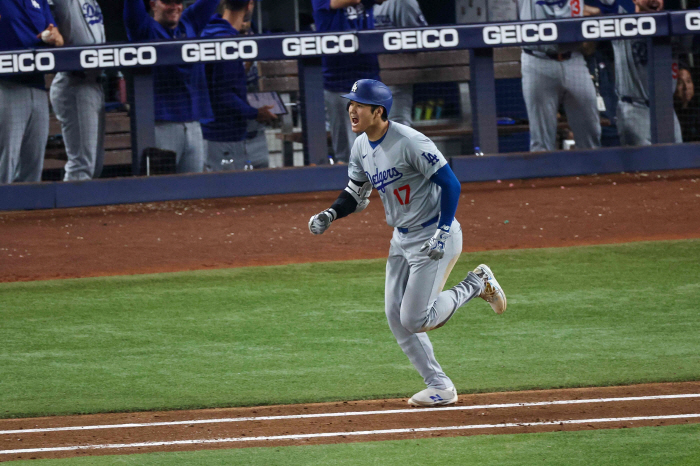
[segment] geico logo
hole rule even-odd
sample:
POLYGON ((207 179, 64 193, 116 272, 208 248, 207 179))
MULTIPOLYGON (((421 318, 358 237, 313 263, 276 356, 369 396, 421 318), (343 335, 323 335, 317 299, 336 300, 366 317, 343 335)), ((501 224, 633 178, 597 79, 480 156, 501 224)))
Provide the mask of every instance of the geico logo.
POLYGON ((357 37, 352 34, 337 35, 313 36, 297 38, 288 38, 283 40, 282 44, 284 56, 290 56, 347 53, 355 53, 358 49, 358 42, 357 37))
POLYGON ((653 35, 656 31, 656 20, 652 17, 630 17, 619 19, 610 19, 588 20, 582 22, 582 34, 584 38, 588 39, 621 37, 632 37, 640 35, 653 35))
POLYGON ((226 60, 247 59, 255 59, 258 55, 258 46, 256 41, 250 40, 243 40, 239 41, 232 41, 201 43, 191 43, 183 45, 182 50, 182 59, 186 62, 202 62, 226 60))
POLYGON ((156 63, 157 59, 156 47, 150 46, 139 47, 107 48, 101 49, 83 50, 80 55, 80 62, 82 67, 87 69, 94 68, 145 65, 151 65, 156 63))
POLYGON ((690 12, 685 15, 685 22, 687 30, 700 30, 700 12, 690 12))
POLYGON ((0 55, 0 73, 32 72, 37 71, 52 71, 55 67, 55 59, 53 53, 47 52, 43 52, 35 54, 27 52, 27 53, 0 55))
POLYGON ((483 28, 483 39, 485 43, 489 45, 504 44, 529 43, 544 41, 555 41, 558 37, 558 31, 557 26, 553 23, 541 23, 537 24, 489 26, 483 28))
POLYGON ((442 47, 456 47, 459 43, 458 33, 456 29, 431 29, 427 30, 392 32, 388 32, 383 35, 383 42, 385 50, 397 50, 426 49, 442 47))

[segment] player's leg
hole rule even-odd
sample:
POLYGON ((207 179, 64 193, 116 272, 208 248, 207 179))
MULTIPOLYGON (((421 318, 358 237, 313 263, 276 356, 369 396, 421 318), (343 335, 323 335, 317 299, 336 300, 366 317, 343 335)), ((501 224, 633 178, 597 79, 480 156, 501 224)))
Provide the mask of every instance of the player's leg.
POLYGON ((682 143, 683 141, 682 132, 679 120, 675 111, 673 112, 674 122, 674 142, 677 143, 682 143))
POLYGON ((265 130, 265 125, 261 124, 254 120, 248 122, 248 137, 245 141, 245 150, 246 160, 250 160, 254 168, 269 168, 269 152, 265 130))
POLYGON ((392 93, 393 101, 391 111, 389 118, 392 121, 408 126, 412 126, 413 91, 413 85, 410 84, 406 85, 388 86, 392 93))
POLYGON ((232 170, 243 170, 245 163, 245 141, 226 142, 212 141, 207 141, 207 155, 205 165, 205 170, 214 172, 232 170))
POLYGON ((651 137, 649 108, 640 103, 632 103, 619 101, 617 109, 617 126, 620 139, 622 145, 638 146, 651 144, 651 137))
POLYGON ((347 163, 349 160, 350 152, 356 136, 352 131, 351 123, 347 111, 347 100, 341 97, 341 93, 324 90, 324 99, 331 132, 333 150, 335 155, 335 160, 347 163))
POLYGON ((601 131, 600 118, 597 106, 596 90, 583 56, 579 53, 575 53, 571 58, 563 63, 565 78, 565 92, 563 102, 569 124, 573 132, 577 149, 600 148, 601 131))
POLYGON ((185 134, 185 150, 182 156, 178 162, 177 169, 177 173, 198 173, 203 172, 205 155, 205 146, 200 123, 196 122, 187 122, 184 124, 185 134))
POLYGON ((179 173, 180 162, 185 152, 186 145, 184 123, 177 122, 157 121, 155 124, 155 143, 157 148, 168 151, 174 152, 176 156, 176 171, 179 173))
POLYGON ((4 83, 0 80, 0 125, 0 184, 8 184, 13 181, 19 160, 24 132, 31 110, 29 103, 31 99, 30 88, 10 83, 4 83))
POLYGON ((528 115, 530 134, 530 151, 550 151, 556 149, 557 122, 557 115, 563 79, 562 68, 560 63, 554 60, 536 57, 523 52, 521 56, 522 84, 523 95, 528 115))
POLYGON ((94 135, 95 140, 96 140, 94 160, 94 169, 92 174, 92 178, 99 178, 102 172, 104 164, 105 148, 106 117, 105 102, 105 97, 104 90, 101 83, 93 83, 93 102, 97 109, 96 111, 97 125, 94 135))
POLYGON ((412 333, 401 324, 401 308, 410 272, 410 266, 404 256, 395 232, 392 241, 386 268, 385 301, 385 310, 389 326, 399 345, 417 371, 423 378, 426 386, 442 390, 451 389, 455 386, 445 374, 435 357, 432 345, 426 333, 412 333))
POLYGON ((16 173, 15 181, 22 182, 37 182, 41 181, 42 172, 46 146, 49 132, 49 112, 48 91, 32 88, 31 91, 31 114, 23 135, 18 169, 16 173))

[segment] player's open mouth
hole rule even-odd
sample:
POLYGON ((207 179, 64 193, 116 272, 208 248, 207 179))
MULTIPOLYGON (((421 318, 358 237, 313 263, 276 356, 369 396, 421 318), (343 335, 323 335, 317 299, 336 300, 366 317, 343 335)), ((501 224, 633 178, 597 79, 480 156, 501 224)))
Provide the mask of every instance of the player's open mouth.
POLYGON ((351 122, 353 126, 357 125, 359 122, 359 118, 353 117, 351 117, 351 122))

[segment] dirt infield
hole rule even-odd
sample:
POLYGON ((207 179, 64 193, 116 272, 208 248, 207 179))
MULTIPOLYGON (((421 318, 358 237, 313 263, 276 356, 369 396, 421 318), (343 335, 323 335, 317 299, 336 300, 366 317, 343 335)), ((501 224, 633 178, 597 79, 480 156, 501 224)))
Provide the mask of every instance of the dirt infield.
MULTIPOLYGON (((608 428, 700 422, 700 382, 461 396, 455 409, 427 410, 407 409, 406 399, 233 409, 0 420, 0 460, 259 446, 330 443, 443 436, 608 428), (609 400, 610 398, 647 397, 638 399, 609 400), (565 400, 589 400, 569 404, 565 400), (119 426, 125 424, 160 424, 119 426)), ((329 206, 338 193, 328 192, 293 195, 156 203, 44 211, 0 213, 0 282, 178 271, 215 268, 386 257, 391 230, 384 221, 384 213, 376 193, 368 210, 334 224, 326 234, 313 238, 306 229, 309 216, 329 206)), ((457 216, 465 233, 465 251, 583 245, 669 239, 700 238, 700 170, 678 171, 464 184, 457 216)))
MULTIPOLYGON (((0 213, 0 282, 193 270, 215 268, 386 257, 391 230, 384 221, 384 211, 375 191, 369 209, 348 219, 339 220, 325 235, 313 238, 306 229, 309 216, 331 205, 337 196, 336 191, 319 193, 141 204, 41 211, 0 213)), ((649 240, 700 238, 700 170, 694 170, 464 184, 456 217, 464 227, 464 251, 584 245, 649 240)))
POLYGON ((11 420, 0 420, 0 461, 168 451, 322 444, 487 434, 523 433, 656 426, 700 422, 700 382, 653 384, 619 387, 511 392, 460 396, 457 404, 449 407, 426 409, 408 407, 405 399, 209 410, 97 415, 11 420))

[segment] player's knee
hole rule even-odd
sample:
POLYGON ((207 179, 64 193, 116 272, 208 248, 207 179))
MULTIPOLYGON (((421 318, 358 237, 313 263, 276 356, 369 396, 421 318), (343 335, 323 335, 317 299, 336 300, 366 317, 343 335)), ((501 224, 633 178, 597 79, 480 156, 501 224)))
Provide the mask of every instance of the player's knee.
POLYGON ((401 323, 403 327, 407 330, 412 333, 419 333, 424 332, 428 329, 425 328, 426 320, 423 316, 410 315, 412 313, 401 313, 401 323))

